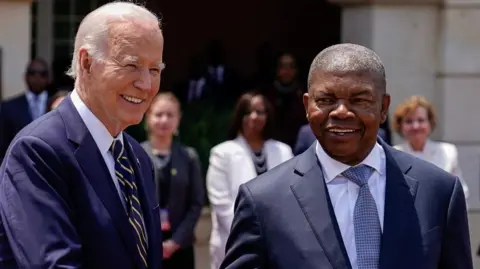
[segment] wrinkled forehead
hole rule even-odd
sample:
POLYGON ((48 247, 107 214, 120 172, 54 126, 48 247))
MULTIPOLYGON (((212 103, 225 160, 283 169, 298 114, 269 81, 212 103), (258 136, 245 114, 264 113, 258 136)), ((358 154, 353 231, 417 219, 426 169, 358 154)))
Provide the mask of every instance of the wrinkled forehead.
POLYGON ((159 61, 160 64, 162 60, 163 44, 163 35, 158 25, 148 22, 119 22, 111 25, 108 32, 107 45, 111 56, 118 59, 134 61, 159 61))
POLYGON ((370 92, 372 94, 376 94, 376 82, 374 78, 369 73, 361 72, 352 72, 348 71, 344 72, 334 71, 327 71, 319 70, 314 72, 311 80, 310 87, 309 91, 313 93, 320 93, 320 92, 333 94, 337 93, 344 94, 348 93, 352 94, 356 94, 360 92, 366 93, 370 92))

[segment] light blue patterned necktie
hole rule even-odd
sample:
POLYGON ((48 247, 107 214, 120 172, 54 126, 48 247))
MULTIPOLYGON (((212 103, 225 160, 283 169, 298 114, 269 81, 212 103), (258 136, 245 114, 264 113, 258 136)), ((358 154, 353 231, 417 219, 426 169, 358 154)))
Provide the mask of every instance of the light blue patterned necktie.
POLYGON ((379 269, 379 264, 381 237, 381 229, 377 207, 369 188, 368 184, 368 180, 373 172, 373 168, 363 164, 361 165, 352 167, 343 172, 342 175, 349 179, 360 187, 354 210, 354 224, 355 240, 357 255, 357 261, 358 269, 379 269))

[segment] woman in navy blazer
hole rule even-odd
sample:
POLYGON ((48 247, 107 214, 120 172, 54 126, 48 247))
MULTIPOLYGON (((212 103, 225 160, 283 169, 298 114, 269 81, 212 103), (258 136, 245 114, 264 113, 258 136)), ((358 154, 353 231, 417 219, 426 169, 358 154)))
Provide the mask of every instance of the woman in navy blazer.
POLYGON ((179 100, 171 93, 159 93, 152 103, 146 115, 147 128, 149 139, 141 144, 152 160, 155 172, 155 181, 157 188, 157 198, 160 205, 160 212, 163 236, 163 268, 171 268, 194 269, 194 231, 204 203, 204 188, 199 159, 194 148, 186 147, 173 139, 178 127, 181 115, 179 100))

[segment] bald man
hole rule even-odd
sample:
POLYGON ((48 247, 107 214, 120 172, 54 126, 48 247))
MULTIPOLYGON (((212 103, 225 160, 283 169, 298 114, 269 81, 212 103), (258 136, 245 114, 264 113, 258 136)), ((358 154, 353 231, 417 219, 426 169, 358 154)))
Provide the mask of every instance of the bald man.
POLYGON ((311 65, 308 81, 308 91, 303 98, 306 114, 317 141, 305 152, 240 187, 235 206, 235 213, 226 249, 226 255, 221 269, 293 269, 438 269, 472 269, 472 263, 465 200, 459 179, 428 163, 394 149, 377 137, 379 127, 386 119, 391 97, 387 94, 384 65, 373 51, 355 44, 340 44, 328 48, 318 54, 311 65))

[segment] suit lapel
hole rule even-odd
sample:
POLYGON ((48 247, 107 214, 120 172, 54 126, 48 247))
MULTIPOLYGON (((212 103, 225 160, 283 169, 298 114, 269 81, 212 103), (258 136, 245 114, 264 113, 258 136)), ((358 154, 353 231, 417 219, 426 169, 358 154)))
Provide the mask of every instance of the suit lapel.
POLYGON ((416 222, 410 219, 416 215, 416 211, 414 206, 414 202, 418 185, 417 180, 405 174, 411 169, 411 162, 382 142, 386 157, 386 177, 384 226, 382 240, 380 255, 380 268, 385 269, 396 268, 401 264, 402 255, 398 255, 402 250, 406 251, 416 246, 410 243, 410 238, 414 238, 413 233, 415 231, 414 227, 409 226, 416 222))
POLYGON ((110 174, 103 158, 93 138, 72 103, 69 96, 60 106, 59 110, 65 122, 68 139, 79 146, 74 153, 85 175, 99 198, 107 210, 112 219, 112 222, 116 228, 129 252, 133 254, 136 253, 135 241, 133 236, 132 229, 129 223, 128 218, 110 174))
POLYGON ((152 212, 154 204, 155 204, 153 198, 149 197, 145 189, 150 189, 154 188, 153 181, 149 184, 143 177, 142 169, 140 162, 135 153, 131 145, 129 140, 124 133, 124 139, 125 147, 127 151, 128 157, 134 170, 135 181, 138 187, 138 193, 140 201, 141 201, 143 217, 145 225, 147 231, 148 243, 148 264, 152 264, 155 255, 161 255, 157 253, 153 253, 152 248, 153 244, 155 244, 153 236, 156 231, 154 231, 155 226, 153 222, 153 217, 152 212))
POLYGON ((347 268, 351 268, 348 258, 333 210, 324 181, 322 172, 315 153, 315 142, 307 151, 300 156, 295 168, 295 173, 302 177, 292 185, 291 189, 306 217, 311 227, 314 234, 321 246, 333 268, 342 269, 347 268))
POLYGON ((20 99, 20 103, 23 108, 22 108, 18 111, 23 111, 22 115, 22 120, 23 126, 25 126, 29 124, 29 123, 33 121, 33 117, 31 113, 30 105, 28 102, 27 96, 26 94, 20 99))

